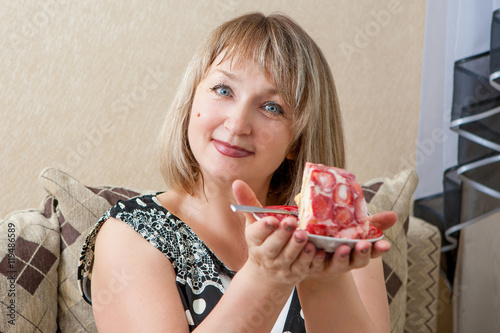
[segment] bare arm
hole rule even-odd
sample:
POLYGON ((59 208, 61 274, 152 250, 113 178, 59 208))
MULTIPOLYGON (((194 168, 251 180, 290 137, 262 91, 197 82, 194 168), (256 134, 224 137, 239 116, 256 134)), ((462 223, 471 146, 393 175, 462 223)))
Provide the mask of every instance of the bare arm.
POLYGON ((175 274, 171 263, 156 249, 152 246, 140 235, 124 222, 111 218, 104 223, 99 233, 96 241, 91 290, 94 316, 99 332, 158 332, 162 331, 179 332, 189 332, 188 325, 180 297, 175 284, 175 274), (120 275, 119 279, 109 278, 120 275))
MULTIPOLYGON (((390 249, 390 243, 383 240, 373 244, 363 241, 358 243, 352 252, 347 246, 340 246, 331 258, 325 261, 323 252, 319 251, 312 263, 311 275, 297 286, 305 318, 307 332, 324 332, 326 327, 333 332, 367 331, 372 332, 390 332, 389 310, 382 265, 381 255, 390 249)), ((393 225, 397 219, 397 215, 392 212, 384 212, 371 216, 371 222, 384 230, 393 225)))
POLYGON ((383 273, 380 275, 381 267, 380 259, 374 259, 365 267, 344 273, 331 283, 321 286, 310 283, 303 283, 298 286, 299 295, 305 318, 307 332, 325 332, 325 328, 329 328, 329 332, 390 332, 390 326, 389 311, 383 273))
POLYGON ((380 257, 370 261, 370 262, 366 267, 352 271, 352 275, 361 299, 367 310, 368 314, 378 330, 378 332, 390 332, 390 315, 383 269, 382 260, 380 257))

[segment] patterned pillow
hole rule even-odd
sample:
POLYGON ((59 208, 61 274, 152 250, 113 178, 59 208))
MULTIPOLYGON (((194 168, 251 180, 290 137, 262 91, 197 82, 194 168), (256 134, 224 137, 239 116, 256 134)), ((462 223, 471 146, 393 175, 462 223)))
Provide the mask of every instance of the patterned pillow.
POLYGON ((57 328, 57 269, 59 262, 60 243, 59 238, 59 227, 54 211, 54 201, 49 196, 43 203, 42 209, 13 212, 4 221, 0 221, 0 295, 1 307, 0 332, 55 332, 57 328))
POLYGON ((76 274, 82 246, 85 238, 99 218, 112 206, 119 200, 127 200, 141 193, 121 188, 109 187, 90 188, 85 186, 67 174, 57 169, 47 168, 40 174, 40 181, 43 186, 57 201, 56 210, 61 231, 60 236, 61 248, 60 261, 58 273, 59 277, 59 287, 58 302, 59 308, 58 325, 62 332, 97 332, 91 306, 85 302, 81 296, 78 288, 76 274))
POLYGON ((375 179, 367 183, 362 186, 368 205, 368 210, 371 214, 383 211, 395 211, 398 215, 398 221, 394 226, 384 232, 385 239, 391 242, 391 250, 383 255, 383 265, 390 311, 391 319, 391 332, 402 332, 405 326, 407 293, 406 289, 408 273, 407 254, 407 236, 409 221, 410 210, 414 191, 418 182, 418 178, 414 170, 406 170, 399 173, 392 178, 381 178, 375 179))

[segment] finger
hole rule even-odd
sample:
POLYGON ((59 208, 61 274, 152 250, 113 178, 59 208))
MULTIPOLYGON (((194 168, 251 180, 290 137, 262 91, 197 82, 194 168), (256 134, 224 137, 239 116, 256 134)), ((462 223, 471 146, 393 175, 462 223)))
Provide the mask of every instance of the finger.
POLYGON ((378 213, 377 213, 370 216, 368 218, 371 224, 377 227, 383 231, 388 229, 392 226, 397 222, 398 217, 397 213, 396 213, 392 211, 386 211, 378 213))
POLYGON ((245 230, 247 241, 248 243, 256 246, 260 246, 266 239, 272 233, 279 227, 279 220, 275 217, 269 216, 258 220, 252 224, 248 225, 246 231, 245 230))
POLYGON ((256 196, 254 192, 247 183, 241 180, 235 180, 232 185, 233 194, 239 205, 261 206, 261 205, 256 196))
POLYGON ((262 245, 263 248, 267 254, 268 258, 273 259, 277 258, 281 253, 290 239, 293 233, 297 227, 297 219, 293 217, 287 217, 281 221, 278 228, 270 235, 265 240, 262 245))
POLYGON ((321 249, 316 249, 314 246, 315 250, 315 251, 313 259, 310 268, 312 273, 320 273, 324 271, 327 264, 326 255, 325 251, 321 249))
MULTIPOLYGON (((241 180, 235 180, 232 185, 233 194, 238 204, 242 205, 255 206, 261 207, 262 206, 258 200, 255 194, 248 184, 241 180)), ((256 220, 252 213, 244 213, 246 218, 247 223, 251 223, 256 220)))
POLYGON ((345 271, 349 270, 350 263, 351 249, 348 245, 340 245, 335 251, 329 260, 327 264, 327 269, 333 269, 338 272, 341 271, 345 271))
MULTIPOLYGON (((299 253, 296 259, 291 266, 291 270, 298 275, 304 277, 311 273, 313 267, 314 267, 313 263, 315 259, 316 249, 315 245, 311 242, 307 242, 307 239, 302 242, 303 247, 299 253)), ((292 238, 296 237, 295 233, 292 238)))
POLYGON ((382 240, 375 242, 372 247, 371 256, 372 259, 377 258, 384 254, 385 253, 390 250, 391 246, 391 243, 385 240, 382 240))
POLYGON ((293 262, 297 260, 303 250, 307 250, 307 252, 312 259, 313 254, 311 248, 312 247, 305 248, 307 244, 307 234, 302 230, 294 230, 292 234, 287 243, 281 252, 279 256, 284 260, 289 262, 293 262))
POLYGON ((350 266, 353 268, 358 268, 366 266, 369 262, 371 257, 371 253, 372 245, 370 242, 366 241, 361 241, 356 244, 356 245, 352 254, 350 266))

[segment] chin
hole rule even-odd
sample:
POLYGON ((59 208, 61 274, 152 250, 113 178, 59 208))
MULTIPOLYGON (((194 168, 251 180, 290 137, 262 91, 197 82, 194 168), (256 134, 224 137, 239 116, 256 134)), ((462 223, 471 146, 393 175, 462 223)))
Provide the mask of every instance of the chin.
POLYGON ((231 171, 229 167, 229 170, 226 163, 226 167, 220 168, 214 168, 206 170, 203 173, 205 179, 213 179, 222 182, 228 182, 232 183, 234 180, 239 179, 243 179, 246 173, 241 171, 239 172, 236 170, 231 171))

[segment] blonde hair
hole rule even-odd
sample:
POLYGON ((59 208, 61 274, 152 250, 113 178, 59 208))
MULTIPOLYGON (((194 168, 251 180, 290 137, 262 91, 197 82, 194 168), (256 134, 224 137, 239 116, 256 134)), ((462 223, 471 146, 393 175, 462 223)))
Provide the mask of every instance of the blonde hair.
POLYGON ((184 75, 168 113, 159 140, 159 156, 161 173, 169 189, 192 193, 200 176, 199 166, 189 146, 187 131, 192 103, 197 87, 217 57, 224 51, 224 59, 232 59, 237 55, 239 59, 255 61, 266 74, 293 113, 293 140, 289 151, 293 158, 284 160, 272 177, 269 192, 270 201, 274 204, 293 204, 293 197, 300 191, 302 174, 306 161, 344 168, 345 159, 343 131, 335 86, 331 70, 321 50, 308 34, 290 18, 281 14, 274 14, 267 17, 260 13, 251 13, 236 18, 221 25, 209 35, 193 57, 184 75))

